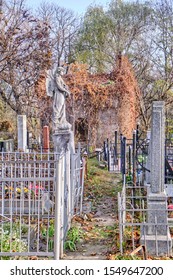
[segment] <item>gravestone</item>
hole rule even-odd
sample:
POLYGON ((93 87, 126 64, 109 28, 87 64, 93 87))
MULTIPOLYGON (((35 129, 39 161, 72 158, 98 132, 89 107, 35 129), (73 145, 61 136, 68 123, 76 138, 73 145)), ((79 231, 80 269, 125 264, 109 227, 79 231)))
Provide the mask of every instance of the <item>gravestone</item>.
POLYGON ((0 152, 13 152, 14 150, 14 140, 13 139, 9 139, 7 140, 0 140, 0 152))
POLYGON ((152 116, 151 139, 150 146, 151 150, 150 159, 150 179, 151 183, 148 189, 147 202, 148 213, 147 211, 147 221, 148 225, 146 226, 145 231, 141 239, 141 243, 147 245, 147 250, 150 255, 171 255, 172 244, 171 237, 168 228, 167 198, 164 189, 164 183, 165 157, 164 153, 165 139, 165 116, 164 101, 154 101, 152 108, 152 116))
POLYGON ((26 115, 18 115, 17 117, 17 121, 18 137, 18 150, 25 152, 26 152, 27 146, 27 126, 26 115))
POLYGON ((48 152, 50 147, 49 134, 49 127, 48 126, 44 126, 43 129, 43 152, 48 152))
POLYGON ((31 149, 32 147, 32 132, 27 132, 27 145, 28 149, 31 149))

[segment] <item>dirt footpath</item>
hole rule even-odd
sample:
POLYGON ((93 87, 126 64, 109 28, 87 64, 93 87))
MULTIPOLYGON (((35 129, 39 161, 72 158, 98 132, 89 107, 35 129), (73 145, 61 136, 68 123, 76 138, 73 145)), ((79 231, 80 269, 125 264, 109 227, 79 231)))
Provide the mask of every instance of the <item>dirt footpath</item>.
POLYGON ((115 207, 117 202, 115 197, 107 197, 102 198, 98 201, 94 211, 86 211, 81 217, 77 216, 73 220, 72 227, 78 227, 82 232, 80 240, 76 245, 76 250, 72 252, 70 251, 66 251, 63 259, 72 260, 70 259, 77 260, 96 260, 109 259, 109 255, 113 253, 116 249, 117 228, 115 207))

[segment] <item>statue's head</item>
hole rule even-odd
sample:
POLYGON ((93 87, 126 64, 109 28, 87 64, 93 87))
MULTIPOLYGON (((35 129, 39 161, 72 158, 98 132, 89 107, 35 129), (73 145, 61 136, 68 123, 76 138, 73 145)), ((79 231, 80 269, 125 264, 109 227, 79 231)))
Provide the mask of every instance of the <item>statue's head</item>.
POLYGON ((62 67, 57 67, 56 72, 56 73, 63 74, 64 72, 64 68, 62 67))

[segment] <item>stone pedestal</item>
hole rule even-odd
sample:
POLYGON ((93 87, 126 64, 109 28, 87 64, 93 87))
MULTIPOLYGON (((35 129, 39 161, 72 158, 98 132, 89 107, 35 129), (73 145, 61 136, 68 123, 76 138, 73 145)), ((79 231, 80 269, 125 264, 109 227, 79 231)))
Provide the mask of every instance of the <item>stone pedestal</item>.
POLYGON ((147 251, 147 252, 149 255, 158 256, 163 256, 168 255, 168 256, 172 255, 172 240, 169 232, 168 231, 167 235, 158 235, 156 238, 156 235, 143 235, 141 239, 141 244, 146 245, 147 251))
POLYGON ((141 244, 147 245, 146 246, 147 250, 150 255, 160 255, 158 256, 171 255, 172 253, 172 241, 168 226, 168 222, 167 218, 168 216, 167 205, 167 201, 165 193, 155 194, 150 193, 148 196, 147 205, 148 209, 147 218, 147 225, 142 230, 141 244))
POLYGON ((17 117, 17 121, 18 137, 18 150, 25 152, 27 148, 27 130, 26 115, 18 115, 17 117))
POLYGON ((68 130, 57 130, 59 131, 55 131, 54 135, 53 133, 54 150, 55 152, 60 153, 66 150, 68 146, 70 139, 70 131, 68 130))
POLYGON ((74 143, 74 136, 72 131, 67 129, 68 130, 58 130, 53 134, 54 150, 55 152, 60 153, 64 150, 70 149, 70 152, 73 153, 75 152, 74 143))
POLYGON ((166 235, 168 230, 167 225, 167 218, 168 214, 167 207, 167 201, 165 193, 156 194, 150 193, 148 197, 147 205, 148 207, 148 223, 154 224, 152 225, 148 225, 147 232, 148 235, 152 235, 156 233, 158 235, 166 235), (156 224, 157 226, 154 225, 156 224))

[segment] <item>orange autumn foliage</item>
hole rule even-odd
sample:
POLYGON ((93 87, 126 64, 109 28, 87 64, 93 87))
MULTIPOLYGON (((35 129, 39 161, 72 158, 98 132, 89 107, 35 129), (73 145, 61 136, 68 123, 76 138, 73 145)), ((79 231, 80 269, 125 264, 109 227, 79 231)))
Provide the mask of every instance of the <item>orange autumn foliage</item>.
POLYGON ((121 55, 118 59, 117 64, 115 69, 111 74, 112 79, 115 81, 115 87, 116 93, 118 100, 119 105, 118 116, 119 122, 118 120, 120 133, 121 133, 128 138, 132 138, 132 131, 137 128, 136 127, 137 118, 138 118, 140 112, 138 111, 140 110, 139 101, 140 92, 135 76, 132 66, 129 61, 127 57, 121 55))
POLYGON ((118 118, 119 132, 128 138, 132 138, 132 132, 136 127, 136 121, 139 114, 139 103, 138 103, 140 92, 134 73, 133 69, 127 57, 121 56, 118 60, 115 69, 109 74, 90 74, 87 70, 87 66, 83 64, 76 63, 71 65, 69 72, 66 78, 66 82, 67 82, 69 86, 73 96, 73 108, 77 115, 81 109, 83 113, 83 117, 85 117, 90 124, 90 128, 93 130, 92 137, 96 132, 99 121, 98 116, 98 112, 101 110, 107 110, 112 107, 113 100, 118 98, 118 118))
MULTIPOLYGON (((127 57, 121 56, 118 60, 114 70, 109 74, 92 74, 87 70, 87 65, 76 63, 69 65, 68 74, 63 77, 71 92, 71 96, 67 100, 67 115, 71 117, 71 123, 74 125, 78 118, 82 118, 87 121, 89 137, 94 145, 95 144, 98 126, 102 120, 99 117, 99 112, 113 108, 113 101, 118 99, 118 122, 119 132, 128 138, 132 138, 132 132, 136 127, 136 123, 139 112, 139 101, 140 92, 134 73, 133 69, 127 57)), ((43 83, 44 77, 38 82, 37 93, 40 99, 48 104, 50 110, 50 98, 49 101, 45 93, 45 84, 43 83)))
POLYGON ((112 84, 107 83, 109 76, 104 74, 102 75, 90 74, 87 69, 87 65, 75 63, 70 66, 69 72, 65 79, 69 87, 72 94, 71 98, 67 102, 67 110, 69 110, 69 115, 73 115, 75 121, 76 121, 75 116, 81 117, 87 120, 89 137, 92 141, 92 145, 95 145, 98 124, 99 122, 98 112, 103 109, 111 105, 110 99, 110 95, 112 84))

